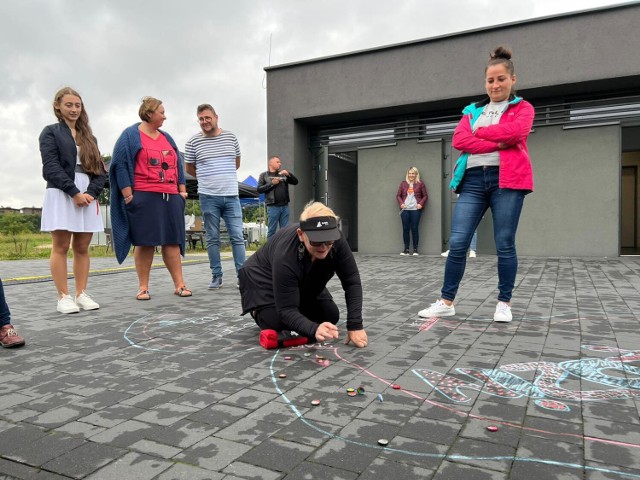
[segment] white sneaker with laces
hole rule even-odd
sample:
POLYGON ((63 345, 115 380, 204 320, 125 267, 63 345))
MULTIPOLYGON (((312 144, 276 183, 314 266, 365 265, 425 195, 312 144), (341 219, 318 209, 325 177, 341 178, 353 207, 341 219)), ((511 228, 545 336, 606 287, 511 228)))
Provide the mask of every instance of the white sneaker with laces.
POLYGON ((79 295, 75 297, 75 302, 78 307, 83 310, 94 310, 100 308, 99 304, 92 299, 90 295, 84 291, 79 295))
POLYGON ((76 313, 80 310, 78 306, 74 301, 70 295, 65 294, 58 300, 57 305, 57 311, 64 314, 76 313))
POLYGON ((448 257, 449 251, 449 250, 446 251, 441 253, 440 255, 443 257, 448 257))
POLYGON ((496 310, 494 314, 494 322, 507 323, 512 321, 512 315, 510 306, 507 303, 499 301, 496 307, 496 310))
POLYGON ((476 258, 476 252, 474 250, 470 250, 469 254, 469 258, 476 258))
POLYGON ((453 304, 449 307, 441 298, 439 300, 429 306, 429 307, 418 312, 418 315, 423 318, 440 317, 452 316, 455 315, 455 308, 453 304))

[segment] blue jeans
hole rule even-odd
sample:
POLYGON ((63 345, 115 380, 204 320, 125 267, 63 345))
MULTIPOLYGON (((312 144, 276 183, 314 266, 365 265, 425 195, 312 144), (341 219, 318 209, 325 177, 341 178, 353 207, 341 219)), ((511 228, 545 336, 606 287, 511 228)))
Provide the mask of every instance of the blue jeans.
POLYGON ((470 245, 470 250, 475 251, 477 250, 477 239, 478 233, 477 235, 477 230, 475 230, 472 237, 470 245))
POLYGON ((222 270, 220 252, 220 217, 224 219, 231 243, 236 272, 236 275, 244 263, 246 254, 243 233, 242 211, 239 196, 216 196, 200 194, 200 203, 204 222, 208 255, 213 276, 222 277, 222 270))
POLYGON ((277 232, 278 226, 282 228, 288 225, 289 221, 290 213, 288 204, 283 206, 269 205, 267 211, 268 221, 268 227, 267 240, 277 232))
POLYGON ((11 320, 10 311, 5 299, 3 284, 0 278, 0 327, 10 324, 11 320))
POLYGON ((403 210, 400 215, 402 221, 403 233, 404 249, 409 251, 410 239, 410 232, 413 239, 413 245, 414 251, 418 251, 419 239, 419 224, 421 217, 422 210, 403 210))
POLYGON ((446 263, 444 281, 441 295, 444 300, 454 301, 466 264, 466 253, 469 248, 472 237, 487 209, 491 207, 494 229, 494 237, 498 259, 499 301, 507 302, 511 300, 518 264, 515 243, 516 232, 525 197, 525 191, 498 188, 499 167, 476 167, 467 170, 459 189, 460 194, 455 209, 452 222, 449 252, 446 263))

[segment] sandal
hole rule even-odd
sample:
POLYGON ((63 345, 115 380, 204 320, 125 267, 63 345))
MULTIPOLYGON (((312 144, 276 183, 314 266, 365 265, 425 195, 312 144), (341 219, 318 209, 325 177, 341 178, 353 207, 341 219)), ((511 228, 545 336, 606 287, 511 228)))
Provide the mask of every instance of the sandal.
POLYGON ((180 297, 190 297, 192 296, 192 292, 193 291, 189 290, 185 285, 174 292, 174 294, 180 297))
POLYGON ((148 290, 144 289, 140 289, 137 294, 136 296, 136 300, 141 300, 143 301, 150 300, 150 293, 148 290))

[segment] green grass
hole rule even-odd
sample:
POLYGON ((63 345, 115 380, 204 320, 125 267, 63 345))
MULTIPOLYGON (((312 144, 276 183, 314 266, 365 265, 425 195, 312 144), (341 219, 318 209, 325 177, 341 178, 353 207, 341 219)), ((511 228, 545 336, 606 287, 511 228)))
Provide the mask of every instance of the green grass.
MULTIPOLYGON (((16 260, 50 258, 52 245, 50 233, 27 233, 25 234, 19 234, 15 236, 0 234, 0 260, 16 260)), ((91 246, 90 257, 114 257, 113 249, 106 250, 106 246, 97 246, 91 246)), ((198 245, 196 249, 188 249, 187 253, 206 253, 206 248, 204 249, 198 245)), ((256 250, 256 245, 249 244, 248 250, 252 251, 256 250)), ((221 251, 231 251, 231 247, 224 247, 221 251)), ((70 248, 69 257, 73 256, 70 248)))

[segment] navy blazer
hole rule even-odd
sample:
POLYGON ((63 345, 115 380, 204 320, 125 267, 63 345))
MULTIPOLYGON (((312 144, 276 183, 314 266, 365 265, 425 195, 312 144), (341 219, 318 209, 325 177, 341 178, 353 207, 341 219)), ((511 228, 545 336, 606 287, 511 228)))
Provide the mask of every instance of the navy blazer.
MULTIPOLYGON (((40 149, 43 165, 43 177, 47 182, 47 188, 58 188, 71 197, 81 192, 74 183, 77 158, 77 149, 75 141, 68 126, 64 121, 56 124, 45 126, 39 138, 40 149)), ((88 173, 90 180, 86 192, 97 200, 104 187, 107 173, 103 171, 98 175, 88 173)))

